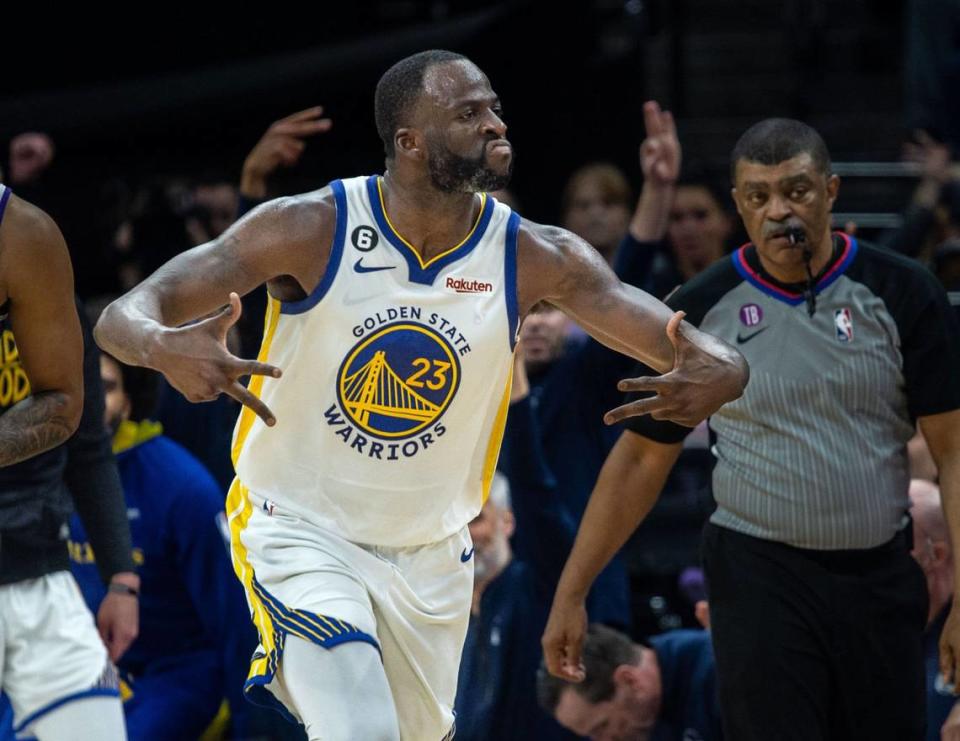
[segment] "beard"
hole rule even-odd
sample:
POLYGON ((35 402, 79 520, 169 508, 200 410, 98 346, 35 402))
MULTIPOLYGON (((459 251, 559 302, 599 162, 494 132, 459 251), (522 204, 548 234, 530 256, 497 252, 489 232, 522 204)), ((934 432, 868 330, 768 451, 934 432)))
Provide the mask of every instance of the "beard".
POLYGON ((433 186, 444 193, 467 193, 488 192, 503 189, 508 185, 512 174, 513 164, 512 156, 505 174, 496 172, 487 165, 485 149, 477 158, 463 157, 450 152, 445 146, 433 147, 428 159, 428 168, 433 186))

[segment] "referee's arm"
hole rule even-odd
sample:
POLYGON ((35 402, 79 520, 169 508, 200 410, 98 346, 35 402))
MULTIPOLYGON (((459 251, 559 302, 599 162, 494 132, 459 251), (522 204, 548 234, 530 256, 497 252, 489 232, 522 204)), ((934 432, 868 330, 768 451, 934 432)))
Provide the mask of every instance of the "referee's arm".
POLYGON ((565 679, 578 681, 583 678, 580 666, 580 650, 586 629, 585 598, 596 576, 622 546, 653 507, 682 448, 682 441, 662 443, 628 430, 622 434, 605 462, 590 498, 570 556, 561 576, 543 639, 544 659, 550 673, 565 679))
MULTIPOLYGON (((921 417, 918 421, 938 470, 942 504, 951 539, 954 544, 960 543, 960 409, 921 417)), ((955 568, 954 599, 951 611, 940 637, 940 670, 946 680, 955 683, 960 677, 960 600, 956 599, 960 592, 960 586, 957 582, 960 570, 955 568)))

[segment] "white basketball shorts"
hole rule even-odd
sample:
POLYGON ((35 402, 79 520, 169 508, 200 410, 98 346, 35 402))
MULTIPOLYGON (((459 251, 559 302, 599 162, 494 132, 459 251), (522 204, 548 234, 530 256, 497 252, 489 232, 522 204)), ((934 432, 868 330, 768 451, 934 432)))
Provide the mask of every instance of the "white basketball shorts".
POLYGON ((8 695, 14 714, 14 727, 17 734, 29 732, 33 723, 66 703, 94 696, 119 696, 117 674, 109 660, 93 619, 71 574, 67 571, 59 571, 42 577, 0 586, 0 688, 8 695))
MULTIPOLYGON (((234 567, 243 582, 260 641, 245 688, 250 698, 258 703, 277 706, 278 699, 267 692, 281 668, 284 639, 290 633, 329 649, 347 641, 367 642, 379 650, 396 707, 402 739, 443 739, 455 724, 453 710, 460 658, 470 614, 473 579, 473 549, 468 527, 437 543, 407 548, 384 548, 352 543, 260 497, 235 480, 227 499, 234 567)), ((349 695, 337 698, 294 698, 295 704, 307 702, 350 703, 349 695)), ((299 720, 294 707, 280 708, 299 720)), ((296 688, 286 687, 295 696, 296 688)))

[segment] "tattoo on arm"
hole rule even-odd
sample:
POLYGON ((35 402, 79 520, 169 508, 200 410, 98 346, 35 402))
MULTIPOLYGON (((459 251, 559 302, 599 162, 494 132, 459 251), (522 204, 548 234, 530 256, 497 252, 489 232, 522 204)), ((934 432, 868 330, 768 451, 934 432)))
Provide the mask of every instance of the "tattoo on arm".
POLYGON ((32 457, 60 445, 68 439, 74 431, 75 425, 71 424, 66 413, 69 406, 67 394, 51 391, 38 393, 18 403, 0 417, 0 467, 11 465, 32 457))

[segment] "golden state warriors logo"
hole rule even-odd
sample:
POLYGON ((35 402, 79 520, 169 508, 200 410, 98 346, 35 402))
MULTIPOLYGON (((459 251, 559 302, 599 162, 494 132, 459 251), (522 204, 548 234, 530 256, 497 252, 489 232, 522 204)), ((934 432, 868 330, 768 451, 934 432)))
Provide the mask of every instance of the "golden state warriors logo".
POLYGON ((338 372, 338 396, 341 407, 359 429, 379 438, 400 439, 412 436, 438 420, 454 397, 460 380, 460 366, 456 353, 446 339, 433 329, 414 323, 399 323, 386 326, 359 342, 347 355, 338 372))

